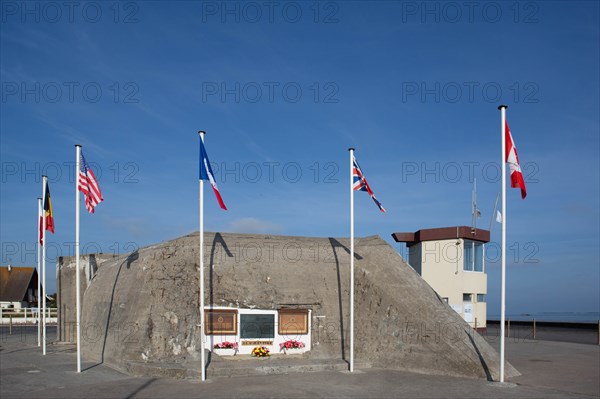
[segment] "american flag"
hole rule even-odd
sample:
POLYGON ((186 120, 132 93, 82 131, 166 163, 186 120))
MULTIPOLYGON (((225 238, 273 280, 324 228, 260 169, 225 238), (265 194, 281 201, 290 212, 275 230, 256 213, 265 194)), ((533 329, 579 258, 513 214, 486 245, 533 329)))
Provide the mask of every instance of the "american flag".
POLYGON ((80 152, 80 166, 78 184, 79 190, 84 194, 87 211, 94 214, 94 209, 103 199, 98 183, 92 170, 87 163, 82 152, 80 152))
POLYGON ((353 190, 358 191, 364 191, 368 193, 380 210, 382 212, 386 212, 382 205, 376 198, 374 194, 366 180, 363 174, 361 169, 358 164, 355 157, 353 157, 353 172, 352 170, 353 178, 353 190))

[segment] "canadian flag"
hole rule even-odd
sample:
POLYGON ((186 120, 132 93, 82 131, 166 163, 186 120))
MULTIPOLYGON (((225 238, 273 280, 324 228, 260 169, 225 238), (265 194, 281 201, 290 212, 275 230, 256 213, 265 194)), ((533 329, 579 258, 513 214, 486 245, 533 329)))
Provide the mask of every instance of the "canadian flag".
POLYGON ((505 140, 506 144, 505 149, 505 160, 509 165, 510 169, 510 173, 511 187, 515 188, 519 187, 521 191, 522 200, 523 198, 524 200, 527 194, 524 179, 519 163, 517 151, 509 129, 508 123, 509 122, 505 121, 505 140))

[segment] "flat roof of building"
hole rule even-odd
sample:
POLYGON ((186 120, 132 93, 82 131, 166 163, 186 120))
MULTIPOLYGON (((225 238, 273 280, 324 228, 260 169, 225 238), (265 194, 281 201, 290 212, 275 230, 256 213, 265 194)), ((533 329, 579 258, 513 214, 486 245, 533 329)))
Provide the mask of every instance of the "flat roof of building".
POLYGON ((485 243, 490 241, 490 231, 481 229, 473 228, 469 226, 456 226, 454 227, 446 227, 440 228, 422 229, 415 232, 400 232, 392 233, 392 236, 396 242, 405 242, 409 247, 423 241, 432 241, 461 238, 483 242, 485 243))

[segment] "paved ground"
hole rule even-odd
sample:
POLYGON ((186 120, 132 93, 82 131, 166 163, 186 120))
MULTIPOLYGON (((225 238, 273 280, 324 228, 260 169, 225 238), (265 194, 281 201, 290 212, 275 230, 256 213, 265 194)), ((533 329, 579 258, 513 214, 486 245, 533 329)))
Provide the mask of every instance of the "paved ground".
POLYGON ((545 341, 507 340, 507 358, 524 374, 512 380, 516 385, 512 387, 498 386, 484 380, 424 375, 383 369, 366 369, 354 374, 331 372, 227 378, 215 378, 203 384, 196 381, 128 377, 103 365, 84 363, 84 373, 75 374, 75 355, 72 345, 48 345, 48 355, 43 356, 34 341, 34 334, 24 333, 11 335, 0 335, 0 395, 1 399, 16 398, 220 398, 268 398, 272 397, 301 398, 327 397, 384 398, 400 397, 417 398, 600 398, 598 378, 600 371, 600 350, 598 346, 545 341))
MULTIPOLYGON (((600 346, 574 343, 506 338, 506 359, 523 375, 510 379, 521 386, 544 387, 571 393, 576 393, 600 398, 600 346)), ((489 342, 498 350, 500 346, 499 338, 489 342)))
MULTIPOLYGON (((598 329, 596 325, 591 325, 592 328, 568 328, 557 326, 538 325, 536 331, 536 340, 543 340, 569 342, 587 344, 598 344, 598 329)), ((521 340, 533 340, 533 325, 515 325, 514 322, 511 326, 511 339, 514 338, 521 340)), ((487 339, 499 338, 500 334, 499 329, 499 324, 494 324, 488 323, 487 328, 487 332, 485 335, 487 339)))

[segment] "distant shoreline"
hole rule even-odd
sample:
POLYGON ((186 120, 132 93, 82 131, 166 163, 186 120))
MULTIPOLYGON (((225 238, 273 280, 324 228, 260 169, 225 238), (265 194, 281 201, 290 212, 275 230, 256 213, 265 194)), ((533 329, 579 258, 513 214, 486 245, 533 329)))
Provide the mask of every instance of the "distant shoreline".
MULTIPOLYGON (((541 320, 535 319, 536 325, 542 327, 572 328, 583 329, 588 329, 596 331, 598 330, 598 320, 594 321, 551 321, 541 320)), ((510 320, 511 325, 526 326, 532 326, 534 319, 521 320, 509 318, 507 316, 507 321, 510 320)), ((500 324, 500 320, 495 319, 487 320, 487 324, 500 324)))
MULTIPOLYGON (((505 319, 513 321, 526 321, 530 322, 535 319, 538 322, 576 323, 595 323, 597 324, 600 319, 600 313, 596 312, 542 312, 538 313, 533 313, 507 314, 505 319)), ((500 321, 500 315, 494 314, 488 314, 488 321, 500 321)))

